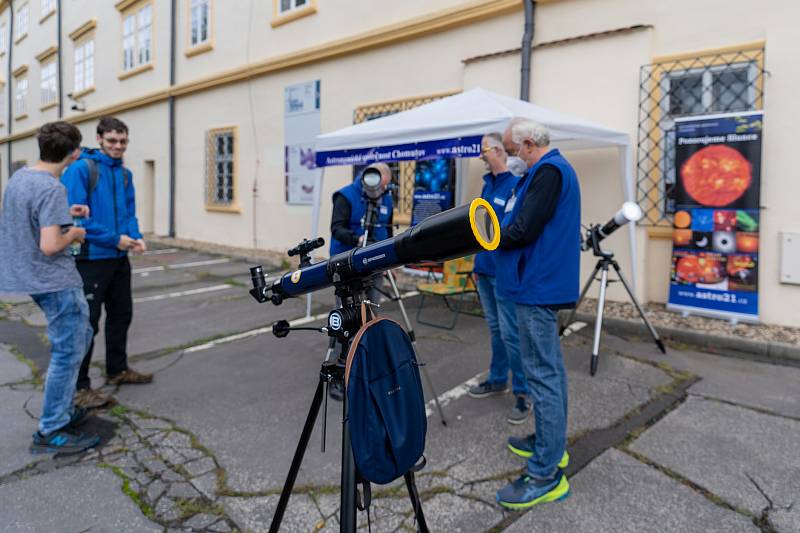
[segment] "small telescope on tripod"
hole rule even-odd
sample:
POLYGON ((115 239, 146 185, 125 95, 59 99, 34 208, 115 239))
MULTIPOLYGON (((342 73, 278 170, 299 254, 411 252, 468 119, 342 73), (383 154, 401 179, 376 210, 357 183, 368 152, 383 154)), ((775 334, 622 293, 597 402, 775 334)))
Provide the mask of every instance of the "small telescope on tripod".
POLYGON ((599 258, 594 270, 588 279, 582 291, 576 304, 565 323, 560 328, 561 335, 573 321, 576 313, 596 276, 600 272, 600 285, 590 367, 590 373, 593 377, 596 373, 598 364, 600 340, 605 301, 608 283, 615 281, 608 278, 609 267, 613 267, 619 280, 623 285, 650 333, 655 343, 662 353, 666 353, 666 349, 661 338, 646 316, 642 307, 635 296, 622 273, 619 265, 615 259, 613 252, 600 249, 600 242, 621 227, 629 223, 634 223, 641 219, 643 215, 641 208, 634 202, 625 202, 620 210, 608 221, 604 225, 597 224, 589 226, 582 240, 581 249, 585 251, 592 250, 594 256, 599 258))
MULTIPOLYGON (((433 215, 414 227, 394 237, 337 254, 325 261, 311 263, 310 252, 324 244, 323 239, 305 240, 289 252, 300 257, 300 267, 268 283, 261 265, 250 268, 253 287, 249 293, 259 302, 269 302, 279 305, 286 299, 334 286, 342 306, 329 312, 327 328, 293 328, 284 320, 272 327, 276 336, 284 337, 293 329, 313 329, 326 332, 341 345, 342 353, 346 354, 354 336, 361 326, 363 318, 358 310, 367 300, 366 294, 375 276, 401 265, 422 261, 440 261, 465 256, 479 251, 496 249, 500 240, 500 227, 496 214, 488 202, 479 198, 468 204, 433 215)), ((269 531, 278 532, 324 396, 323 385, 344 382, 345 369, 340 356, 338 361, 324 360, 319 375, 319 381, 269 531)), ((340 532, 355 533, 357 512, 356 468, 351 445, 347 395, 342 402, 343 414, 340 511, 339 520, 340 532)), ((412 470, 405 474, 406 483, 420 530, 428 533, 412 470)), ((323 417, 323 439, 326 430, 323 417)))

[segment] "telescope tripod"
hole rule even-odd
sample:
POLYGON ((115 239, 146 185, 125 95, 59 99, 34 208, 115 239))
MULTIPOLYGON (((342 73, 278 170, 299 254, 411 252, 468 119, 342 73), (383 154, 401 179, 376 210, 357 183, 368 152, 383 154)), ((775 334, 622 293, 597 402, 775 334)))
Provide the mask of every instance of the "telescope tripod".
MULTIPOLYGON (((307 416, 269 529, 270 533, 278 532, 313 430, 314 426, 324 399, 325 404, 324 413, 327 413, 327 387, 333 383, 343 386, 345 374, 345 360, 351 344, 351 340, 362 324, 361 316, 357 310, 364 301, 365 288, 359 280, 357 288, 346 286, 337 286, 336 292, 341 301, 342 307, 331 312, 326 330, 341 346, 340 356, 334 361, 330 361, 330 352, 321 366, 317 387, 307 416)), ((348 418, 348 404, 346 393, 342 400, 342 439, 340 512, 339 521, 341 533, 355 533, 357 509, 362 502, 357 493, 358 474, 353 455, 348 418)), ((415 481, 414 469, 411 469, 403 475, 417 523, 419 533, 429 533, 415 481)), ((311 329, 318 330, 318 328, 296 328, 284 327, 275 336, 286 336, 291 329, 311 329)), ((326 417, 323 415, 322 438, 322 451, 325 452, 326 417)), ((368 488, 364 494, 363 509, 369 505, 370 494, 368 488)))
POLYGON ((576 313, 596 276, 600 271, 600 285, 591 357, 590 366, 590 373, 593 377, 597 371, 602 324, 607 285, 618 280, 609 280, 609 267, 613 267, 618 279, 622 283, 639 314, 649 331, 655 343, 662 353, 666 353, 666 349, 660 336, 646 316, 642 307, 635 296, 622 273, 619 265, 615 259, 612 252, 595 250, 595 255, 600 258, 582 290, 576 304, 565 323, 561 326, 559 334, 563 335, 566 328, 573 322, 576 313))

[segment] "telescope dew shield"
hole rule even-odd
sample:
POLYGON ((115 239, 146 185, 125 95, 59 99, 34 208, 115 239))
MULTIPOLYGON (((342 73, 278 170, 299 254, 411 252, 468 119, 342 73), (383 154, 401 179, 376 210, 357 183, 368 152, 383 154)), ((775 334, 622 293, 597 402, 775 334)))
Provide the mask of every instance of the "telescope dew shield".
POLYGON ((328 260, 305 267, 283 275, 271 285, 272 292, 283 297, 301 295, 334 285, 334 275, 343 280, 359 278, 406 264, 422 261, 440 261, 465 256, 483 250, 496 250, 500 240, 500 225, 494 210, 485 200, 477 198, 467 205, 458 207, 433 215, 414 227, 392 238, 335 255, 328 260))

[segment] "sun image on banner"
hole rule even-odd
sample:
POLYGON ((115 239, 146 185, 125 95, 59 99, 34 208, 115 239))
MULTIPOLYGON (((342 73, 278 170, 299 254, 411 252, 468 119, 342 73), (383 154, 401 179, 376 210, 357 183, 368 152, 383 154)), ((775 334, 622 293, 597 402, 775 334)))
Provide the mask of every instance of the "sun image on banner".
POLYGON ((688 312, 738 320, 758 320, 758 282, 761 162, 763 115, 761 111, 676 119, 676 211, 674 217, 672 266, 668 308, 688 312))
POLYGON ((455 168, 455 162, 451 159, 432 159, 417 162, 416 166, 411 225, 416 225, 426 218, 451 208, 454 206, 455 168))
POLYGON ((318 171, 316 165, 315 138, 320 132, 320 80, 288 86, 284 90, 284 169, 286 189, 286 203, 308 205, 313 204, 314 188, 318 171))

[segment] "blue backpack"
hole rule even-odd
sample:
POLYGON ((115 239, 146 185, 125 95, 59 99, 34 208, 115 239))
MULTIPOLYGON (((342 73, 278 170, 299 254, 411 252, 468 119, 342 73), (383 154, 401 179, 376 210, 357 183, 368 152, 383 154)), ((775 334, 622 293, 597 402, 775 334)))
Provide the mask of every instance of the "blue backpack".
POLYGON ((426 410, 417 359, 408 334, 397 322, 387 318, 374 318, 364 323, 352 340, 346 363, 345 378, 352 449, 357 468, 363 479, 380 484, 386 484, 412 471, 424 452, 427 427, 426 410))

